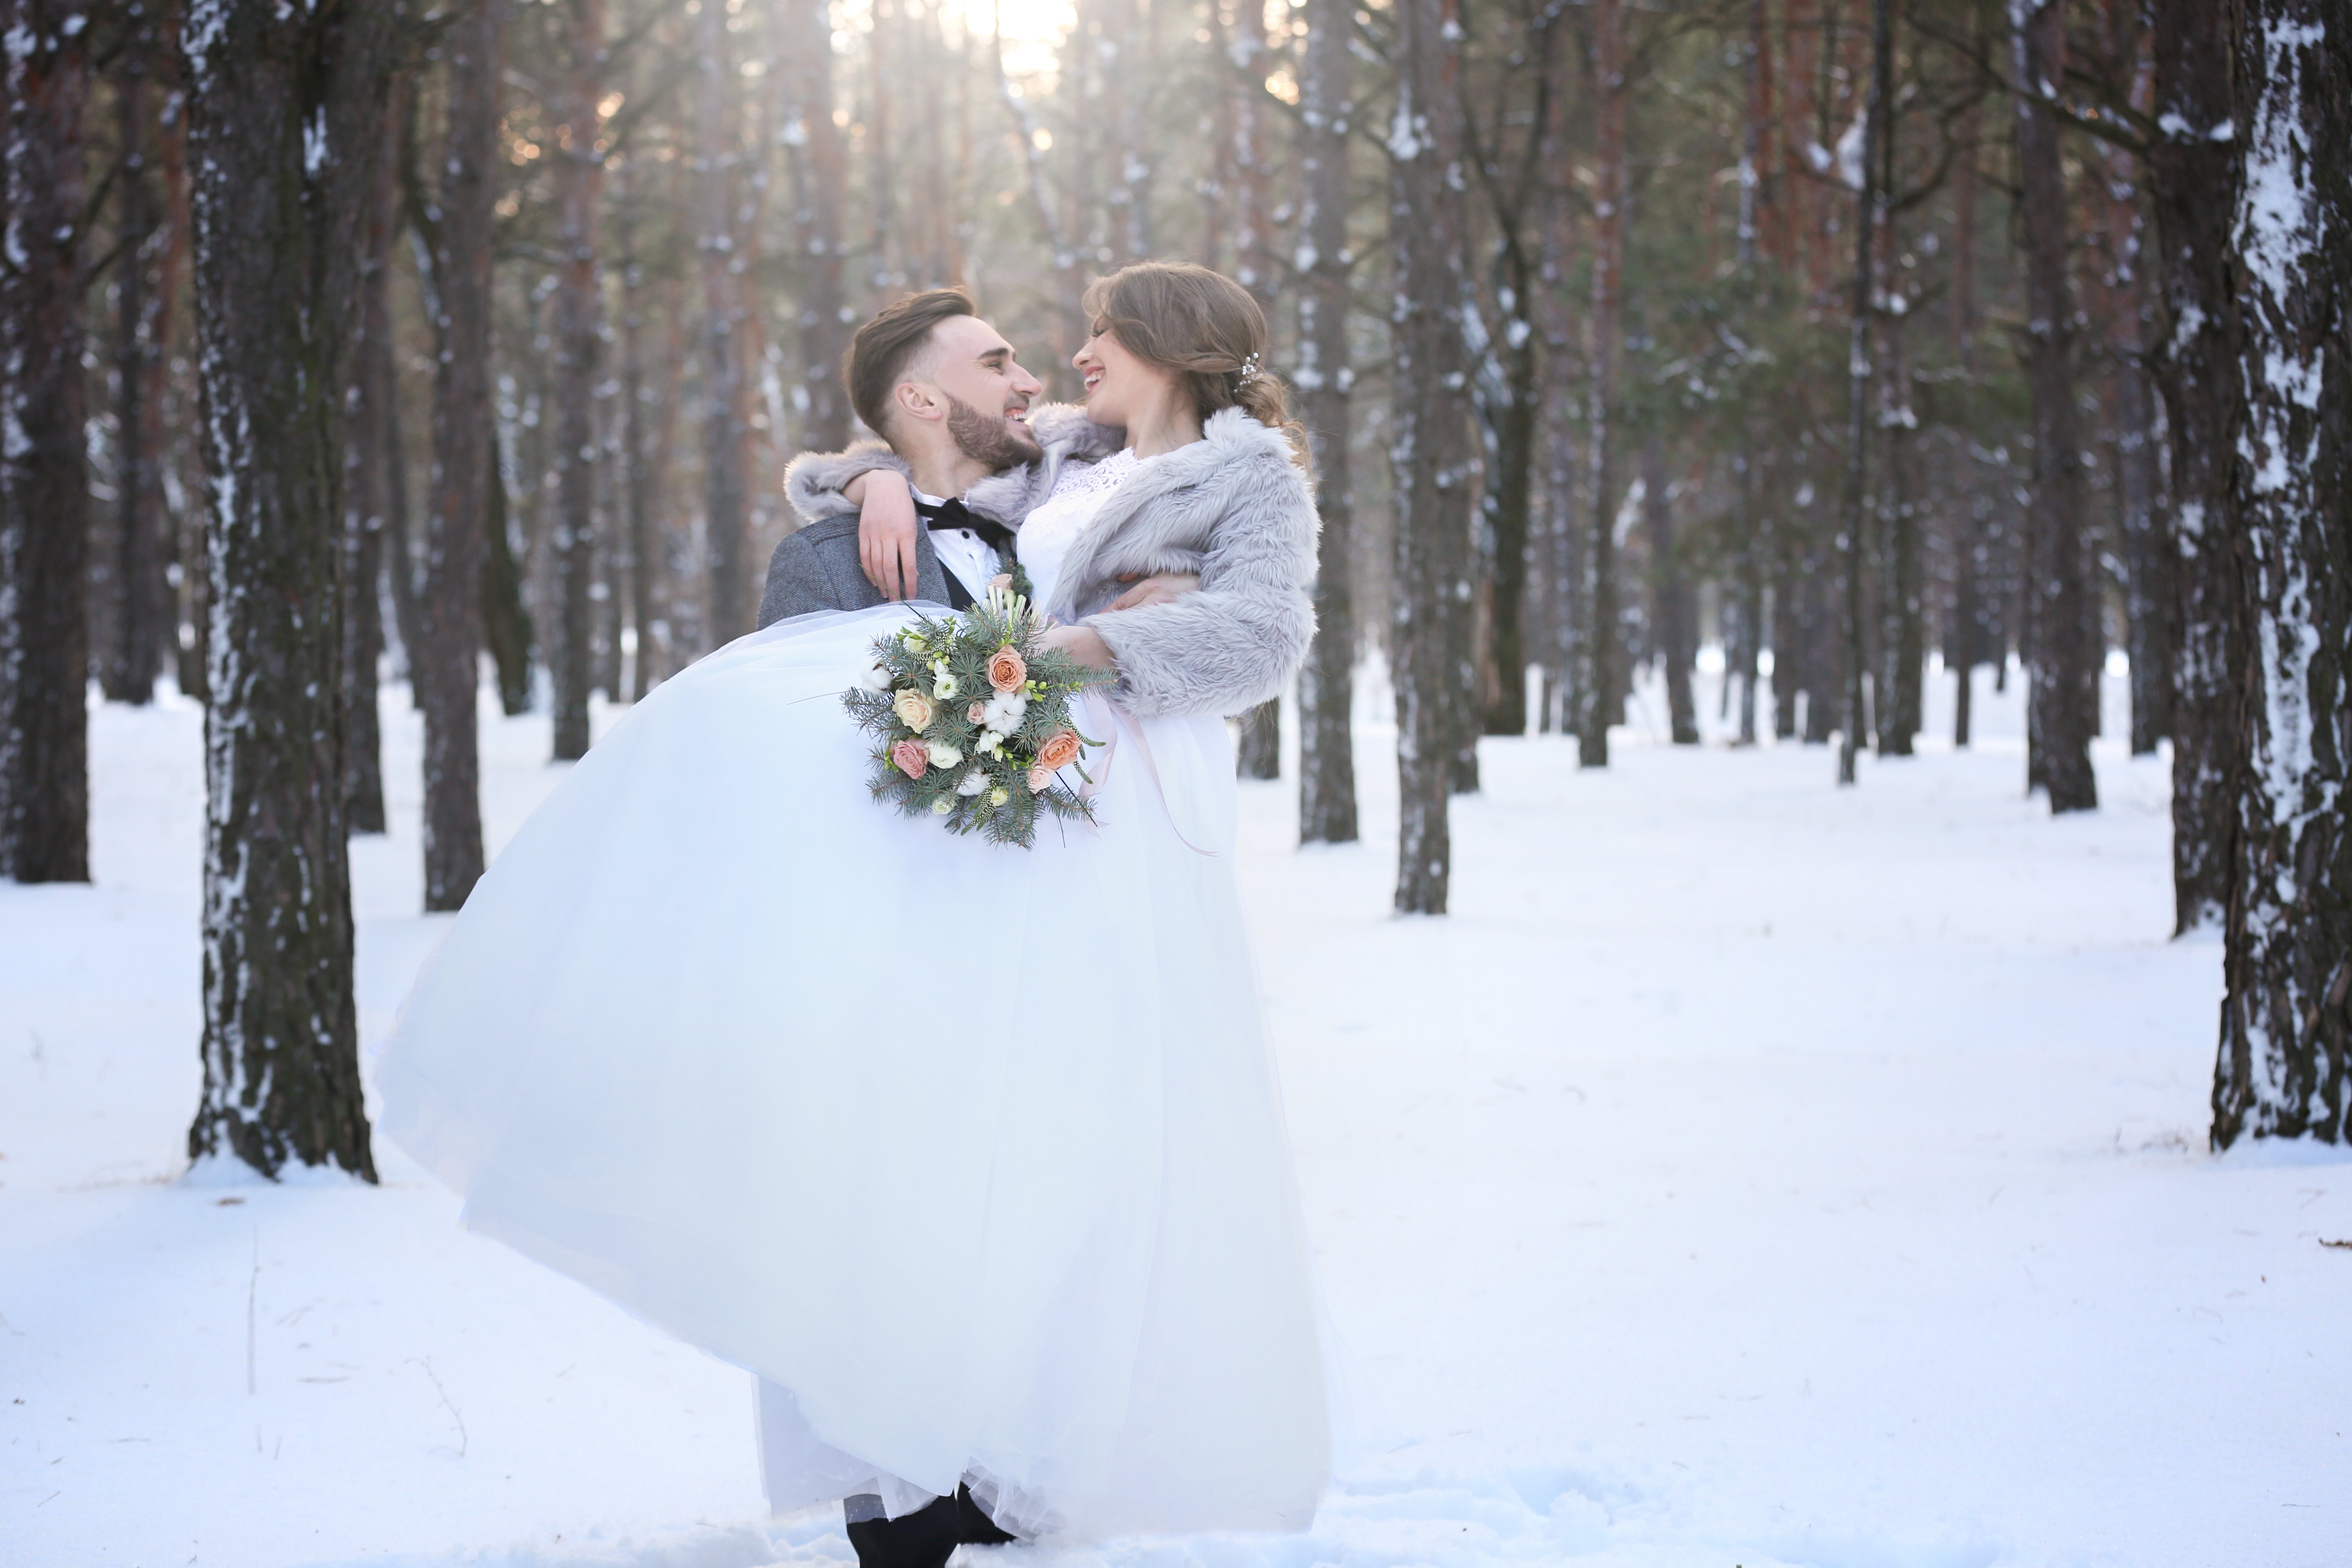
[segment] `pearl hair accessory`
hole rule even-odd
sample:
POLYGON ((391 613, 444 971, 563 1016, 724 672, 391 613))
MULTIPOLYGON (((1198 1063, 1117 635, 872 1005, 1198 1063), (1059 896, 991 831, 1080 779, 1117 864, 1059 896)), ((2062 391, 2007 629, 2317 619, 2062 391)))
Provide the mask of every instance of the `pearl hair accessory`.
POLYGON ((1236 391, 1247 385, 1260 374, 1260 355, 1253 352, 1245 357, 1241 369, 1237 374, 1235 381, 1236 391))

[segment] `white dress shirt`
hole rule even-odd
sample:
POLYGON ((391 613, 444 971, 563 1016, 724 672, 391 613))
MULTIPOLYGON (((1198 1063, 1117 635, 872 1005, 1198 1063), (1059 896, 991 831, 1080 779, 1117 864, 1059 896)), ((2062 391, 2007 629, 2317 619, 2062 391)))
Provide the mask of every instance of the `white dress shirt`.
MULTIPOLYGON (((1003 571, 998 552, 972 530, 961 528, 931 528, 929 532, 944 571, 951 572, 977 602, 985 596, 990 582, 1003 571)), ((939 507, 944 500, 913 489, 914 498, 922 505, 939 507)))

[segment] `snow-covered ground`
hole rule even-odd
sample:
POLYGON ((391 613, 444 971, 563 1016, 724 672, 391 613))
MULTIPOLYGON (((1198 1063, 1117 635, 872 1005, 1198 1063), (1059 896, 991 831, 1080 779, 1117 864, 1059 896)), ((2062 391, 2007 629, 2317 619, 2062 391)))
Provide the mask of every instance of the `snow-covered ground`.
MULTIPOLYGON (((1979 749, 1864 766, 1860 789, 1836 792, 1822 749, 1671 750, 1647 735, 1648 691, 1606 773, 1580 773, 1559 740, 1489 743, 1483 795, 1458 804, 1453 916, 1391 918, 1394 786, 1383 728, 1363 730, 1364 844, 1295 851, 1288 785, 1248 787, 1243 868, 1314 1239, 1357 1401, 1357 1441, 1311 1537, 1130 1542, 1049 1561, 1229 1565, 1538 1563, 1951 1568, 2030 1563, 2316 1565, 2352 1561, 2352 1165, 2202 1152, 2218 974, 2211 942, 2169 942, 2163 768, 2100 743, 2101 813, 2056 821, 2021 796, 2016 696, 1981 686, 1979 749)), ((94 887, 0 889, 0 1563, 594 1564, 717 1568, 849 1560, 836 1516, 761 1517, 747 1379, 457 1226, 455 1202, 387 1146, 383 1184, 201 1187, 175 1179, 197 1082, 198 711, 96 712, 94 887)), ((415 718, 396 692, 385 701, 395 833, 355 847, 362 1027, 377 1039, 438 927, 418 907, 415 718)), ((542 718, 485 721, 487 813, 494 848, 554 783, 542 718)))

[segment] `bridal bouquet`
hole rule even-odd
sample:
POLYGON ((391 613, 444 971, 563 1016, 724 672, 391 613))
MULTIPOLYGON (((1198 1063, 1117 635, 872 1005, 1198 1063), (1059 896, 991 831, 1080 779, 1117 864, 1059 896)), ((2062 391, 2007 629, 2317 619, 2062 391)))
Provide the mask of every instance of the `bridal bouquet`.
POLYGON ((1078 691, 1116 679, 1036 643, 1045 620, 1001 577, 982 602, 937 620, 919 615, 915 624, 874 643, 872 667, 842 699, 852 718, 877 738, 869 786, 877 800, 893 800, 905 816, 931 815, 957 833, 981 832, 994 843, 1031 847, 1040 814, 1092 821, 1092 803, 1055 776, 1092 745, 1072 722, 1068 700, 1078 691))

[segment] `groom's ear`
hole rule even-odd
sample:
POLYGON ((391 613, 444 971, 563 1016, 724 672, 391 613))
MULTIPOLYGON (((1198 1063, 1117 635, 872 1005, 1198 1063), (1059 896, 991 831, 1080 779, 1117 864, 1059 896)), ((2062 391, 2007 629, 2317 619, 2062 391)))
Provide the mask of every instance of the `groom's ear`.
POLYGON ((927 382, 902 381, 893 389, 892 399, 895 409, 904 416, 929 421, 936 421, 944 417, 949 411, 947 401, 936 386, 927 382))

